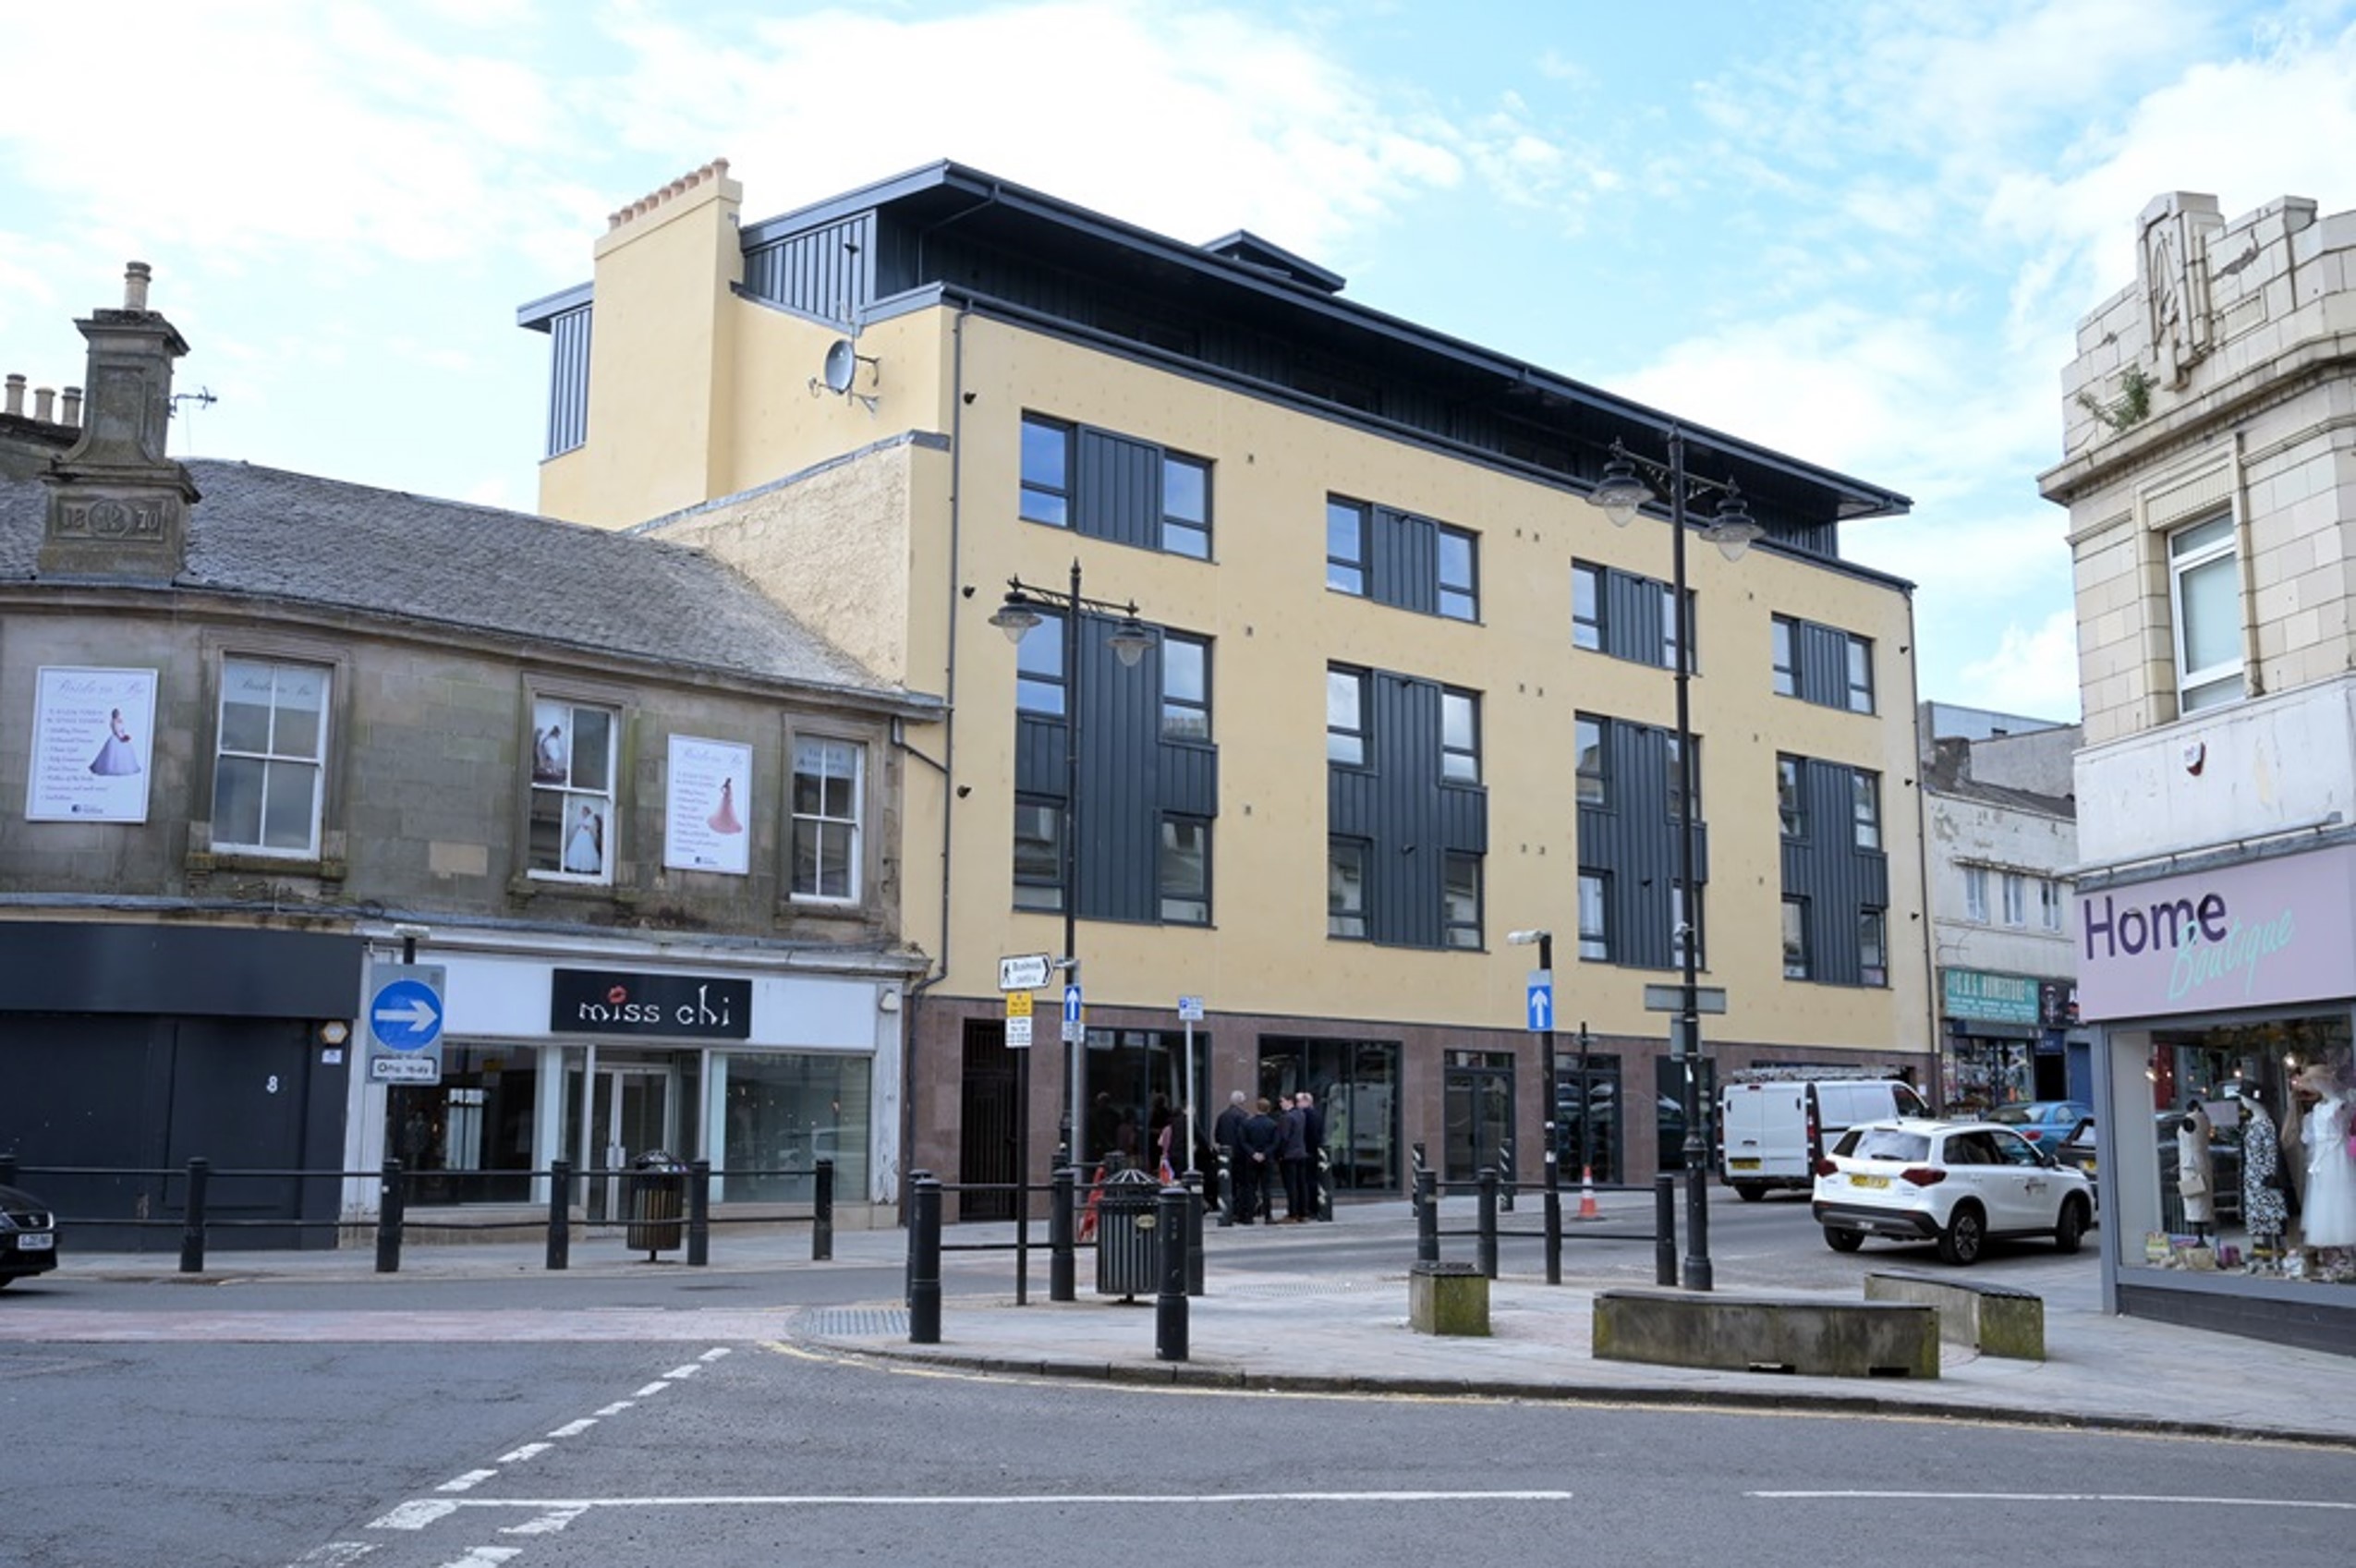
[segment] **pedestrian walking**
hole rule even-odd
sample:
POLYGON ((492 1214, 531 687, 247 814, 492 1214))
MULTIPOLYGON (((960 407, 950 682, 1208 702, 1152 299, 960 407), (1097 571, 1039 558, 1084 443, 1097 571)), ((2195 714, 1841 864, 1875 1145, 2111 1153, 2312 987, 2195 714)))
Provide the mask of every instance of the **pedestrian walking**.
POLYGON ((1328 1222, 1332 1219, 1331 1195, 1327 1183, 1324 1112, 1308 1090, 1298 1092, 1294 1102, 1302 1119, 1305 1155, 1306 1210, 1310 1219, 1328 1222))

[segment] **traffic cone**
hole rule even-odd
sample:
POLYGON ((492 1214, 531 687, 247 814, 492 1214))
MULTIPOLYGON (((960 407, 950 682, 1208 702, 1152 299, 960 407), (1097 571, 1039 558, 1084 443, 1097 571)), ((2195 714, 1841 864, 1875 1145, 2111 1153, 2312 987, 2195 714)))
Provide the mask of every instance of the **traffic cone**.
POLYGON ((1584 1221, 1599 1219, 1600 1215, 1594 1188, 1591 1167, 1583 1167, 1581 1197, 1577 1219, 1584 1221))

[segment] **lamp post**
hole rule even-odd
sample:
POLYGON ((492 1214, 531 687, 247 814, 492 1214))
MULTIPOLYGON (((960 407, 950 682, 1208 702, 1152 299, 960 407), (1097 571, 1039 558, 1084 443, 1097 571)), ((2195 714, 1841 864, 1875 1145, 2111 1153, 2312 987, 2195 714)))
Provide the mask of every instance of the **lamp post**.
MULTIPOLYGON (((1059 872, 1059 895, 1063 925, 1062 966, 1068 986, 1080 985, 1080 966, 1076 952, 1076 911, 1080 860, 1082 723, 1085 704, 1080 620, 1089 612, 1122 617, 1106 640, 1123 668, 1133 668, 1156 639, 1136 615, 1136 605, 1088 599, 1083 593, 1083 569, 1075 556, 1070 568, 1068 591, 1043 589, 1010 577, 1004 602, 989 619, 1016 644, 1044 619, 1042 609, 1061 615, 1066 726, 1066 783, 1059 872)), ((1066 1083, 1060 1113, 1058 1167, 1069 1162, 1079 1152, 1074 1139, 1081 1123, 1083 1026, 1067 1043, 1066 1083)), ((1028 1161, 1028 1053, 1024 1054, 1018 1093, 1019 1142, 1028 1161)))
POLYGON ((1702 532, 1731 562, 1765 531, 1751 518, 1734 484, 1689 479, 1682 428, 1672 425, 1667 434, 1669 462, 1665 467, 1634 457, 1616 440, 1601 480, 1588 499, 1622 528, 1657 494, 1637 473, 1639 468, 1665 484, 1672 541, 1672 605, 1678 631, 1673 664, 1679 782, 1676 885, 1680 902, 1674 937, 1681 949, 1682 981, 1672 1055, 1683 1064, 1682 1104, 1688 1243, 1681 1282, 1687 1290, 1707 1291, 1714 1288, 1707 1240, 1707 1153, 1702 1135, 1702 1053, 1697 997, 1698 934, 1694 881, 1696 767, 1691 725, 1689 687, 1694 647, 1692 609, 1687 590, 1685 535, 1689 491, 1707 489, 1720 493, 1715 517, 1702 532))
POLYGON ((1541 1069, 1542 1073, 1545 1265, 1547 1284, 1559 1285, 1561 1282, 1561 1219, 1557 1110, 1558 1102, 1556 1036, 1554 1022, 1552 946, 1550 930, 1511 930, 1506 939, 1512 945, 1537 945, 1539 971, 1548 996, 1543 1014, 1541 1069))

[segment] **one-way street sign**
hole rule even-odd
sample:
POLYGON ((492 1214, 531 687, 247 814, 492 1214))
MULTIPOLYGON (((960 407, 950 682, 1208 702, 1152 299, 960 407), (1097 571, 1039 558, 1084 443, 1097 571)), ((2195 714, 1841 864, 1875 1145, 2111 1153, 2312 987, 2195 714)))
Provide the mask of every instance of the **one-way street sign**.
POLYGON ((1545 1031, 1553 1027, 1554 1005, 1551 971, 1545 968, 1529 972, 1525 995, 1527 1028, 1533 1031, 1545 1031))

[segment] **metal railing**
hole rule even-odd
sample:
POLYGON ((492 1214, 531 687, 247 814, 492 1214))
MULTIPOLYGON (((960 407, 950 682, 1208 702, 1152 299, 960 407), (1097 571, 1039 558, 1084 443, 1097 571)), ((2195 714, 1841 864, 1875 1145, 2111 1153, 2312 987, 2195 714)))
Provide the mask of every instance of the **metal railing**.
POLYGON ((407 1231, 450 1229, 448 1217, 466 1210, 437 1206, 411 1218, 413 1191, 429 1180, 441 1186, 464 1179, 547 1185, 544 1218, 466 1221, 468 1230, 544 1233, 548 1270, 567 1268, 573 1231, 655 1227, 663 1244, 650 1250, 685 1250, 689 1267, 709 1264, 711 1230, 732 1224, 811 1227, 811 1261, 832 1260, 834 1231, 834 1166, 823 1159, 810 1166, 718 1172, 722 1181, 759 1177, 810 1178, 810 1213, 712 1213, 710 1163, 698 1160, 678 1169, 575 1168, 560 1160, 542 1171, 412 1172, 393 1159, 375 1171, 214 1167, 206 1157, 191 1158, 185 1166, 161 1168, 22 1165, 15 1156, 0 1155, 0 1185, 18 1185, 24 1177, 154 1184, 152 1197, 141 1192, 138 1214, 114 1215, 55 1209, 61 1230, 180 1231, 180 1272, 203 1272, 208 1246, 216 1233, 341 1234, 368 1226, 374 1231, 377 1272, 397 1272, 407 1231), (379 1182, 379 1209, 374 1221, 345 1215, 308 1218, 297 1212, 220 1211, 218 1185, 261 1182, 283 1191, 286 1185, 371 1180, 379 1182), (623 1215, 574 1220, 576 1195, 596 1182, 614 1182, 625 1196, 623 1215), (657 1181, 675 1185, 679 1209, 666 1213, 636 1207, 657 1181))

